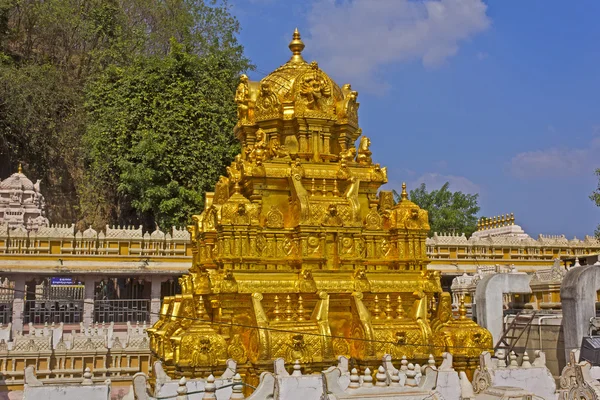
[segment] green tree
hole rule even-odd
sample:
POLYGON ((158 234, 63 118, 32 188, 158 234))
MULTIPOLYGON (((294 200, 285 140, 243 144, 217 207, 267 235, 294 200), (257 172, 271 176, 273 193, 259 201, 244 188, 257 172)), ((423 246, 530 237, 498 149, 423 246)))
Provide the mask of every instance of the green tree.
POLYGON ((0 176, 4 177, 15 171, 18 163, 22 161, 26 173, 32 178, 41 178, 49 209, 49 216, 52 222, 71 222, 80 216, 102 223, 117 222, 106 219, 98 208, 99 215, 90 216, 89 197, 89 173, 83 161, 88 152, 82 139, 87 131, 88 114, 95 111, 90 107, 83 107, 86 100, 85 88, 92 82, 98 81, 110 70, 138 65, 140 57, 161 58, 169 56, 171 38, 176 38, 190 54, 209 58, 214 53, 226 64, 228 69, 240 73, 251 66, 236 38, 239 28, 238 21, 231 15, 228 0, 2 0, 0 4, 0 176))
MULTIPOLYGON (((600 180, 599 178, 599 180, 598 187, 595 189, 589 197, 596 205, 600 207, 600 180)), ((595 235, 596 237, 600 238, 600 225, 598 225, 595 231, 595 235)), ((595 170, 595 175, 599 177, 600 178, 600 168, 595 170)))
POLYGON ((90 223, 101 224, 103 219, 125 224, 141 222, 150 229, 156 222, 164 229, 188 222, 191 215, 202 210, 204 192, 211 189, 216 181, 239 150, 239 144, 232 133, 236 118, 236 108, 233 102, 238 69, 226 52, 214 52, 201 56, 191 53, 173 39, 171 51, 167 57, 141 57, 132 66, 109 68, 88 85, 86 106, 89 120, 84 142, 89 151, 88 185, 82 196, 83 208, 90 223))
MULTIPOLYGON (((424 209, 428 211, 431 230, 430 231, 430 236, 435 232, 449 232, 464 233, 469 237, 477 228, 477 214, 481 208, 478 205, 478 194, 466 194, 459 191, 453 192, 449 191, 449 182, 446 182, 439 190, 435 190, 428 192, 424 183, 414 190, 410 190, 409 195, 410 200, 424 209)), ((394 192, 397 202, 400 198, 397 192, 394 192)))

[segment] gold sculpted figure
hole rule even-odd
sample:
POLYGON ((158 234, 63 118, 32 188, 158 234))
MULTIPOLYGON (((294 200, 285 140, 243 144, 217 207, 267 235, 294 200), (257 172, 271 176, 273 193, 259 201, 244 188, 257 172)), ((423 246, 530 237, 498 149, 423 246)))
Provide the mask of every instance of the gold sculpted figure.
POLYGON ((343 222, 342 218, 338 215, 338 210, 336 205, 332 204, 328 207, 328 212, 323 221, 322 225, 324 226, 339 227, 343 226, 343 222))
POLYGON ((345 84, 342 88, 342 92, 344 96, 343 100, 339 101, 337 106, 338 110, 338 118, 344 121, 348 121, 357 122, 357 115, 359 104, 357 101, 358 92, 351 90, 351 84, 345 84))
POLYGON ((281 145, 278 137, 272 137, 269 143, 269 152, 270 158, 288 158, 291 156, 285 147, 285 146, 281 145))
POLYGON ((293 362, 298 361, 301 363, 307 363, 312 362, 312 357, 311 357, 304 340, 304 336, 300 334, 292 335, 291 341, 286 352, 286 362, 293 362))
POLYGON ((331 97, 331 88, 327 80, 321 76, 317 63, 313 62, 311 65, 313 72, 304 77, 301 85, 300 92, 301 95, 304 100, 307 109, 312 110, 327 111, 326 106, 327 99, 331 97))
POLYGON ((266 136, 264 131, 259 128, 256 132, 256 142, 249 154, 250 161, 254 163, 259 166, 263 164, 262 163, 266 159, 268 155, 266 141, 266 136))
POLYGON ((360 143, 356 160, 359 164, 364 165, 372 165, 372 159, 371 157, 372 153, 369 149, 371 143, 369 137, 363 136, 360 141, 360 143))
POLYGON ((346 150, 341 152, 340 151, 339 158, 341 163, 345 163, 346 164, 350 162, 353 162, 356 155, 356 149, 355 147, 351 147, 346 150))
POLYGON ((242 74, 240 78, 240 83, 238 84, 235 96, 235 101, 237 104, 237 115, 240 122, 249 120, 249 104, 250 92, 248 82, 248 78, 246 74, 242 74))
POLYGON ((260 95, 258 98, 256 105, 256 110, 265 114, 272 113, 278 113, 280 108, 280 102, 278 97, 273 91, 269 82, 262 82, 260 88, 260 95))

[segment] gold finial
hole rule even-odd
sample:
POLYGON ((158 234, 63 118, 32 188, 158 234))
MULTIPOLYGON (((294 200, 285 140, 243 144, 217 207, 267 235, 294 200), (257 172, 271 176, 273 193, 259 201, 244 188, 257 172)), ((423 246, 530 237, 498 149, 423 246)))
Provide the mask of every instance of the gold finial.
POLYGON ((208 320, 210 319, 207 313, 204 303, 203 297, 201 296, 200 296, 197 302, 197 314, 199 319, 204 320, 208 320))
POLYGON ((334 184, 333 193, 332 193, 334 197, 339 197, 340 192, 339 191, 337 183, 337 179, 334 179, 334 184))
POLYGON ((22 165, 20 162, 18 168, 18 173, 21 174, 22 172, 22 165))
POLYGON ((399 319, 403 319, 404 317, 404 310, 402 304, 402 300, 400 295, 398 295, 397 300, 396 318, 399 319))
POLYGON ((285 309, 286 321, 292 321, 294 318, 294 312, 291 305, 292 303, 290 295, 287 295, 286 300, 286 307, 285 309))
POLYGON ((301 294, 299 297, 298 295, 298 300, 297 317, 298 321, 304 321, 305 319, 305 315, 304 317, 305 311, 305 310, 303 306, 303 300, 301 294))
POLYGON ((393 319, 392 313, 391 300, 389 293, 386 296, 386 305, 385 309, 386 319, 389 320, 393 319))
POLYGON ((301 53, 305 47, 304 43, 302 42, 300 34, 298 30, 298 28, 296 28, 293 34, 293 38, 289 45, 289 49, 291 50, 293 54, 292 59, 294 61, 304 61, 301 55, 301 53))
POLYGON ((276 295, 275 294, 274 301, 274 308, 273 313, 272 311, 274 321, 280 321, 281 317, 280 318, 281 311, 279 307, 279 297, 276 295))
POLYGON ((406 190, 406 184, 404 181, 402 184, 401 200, 408 200, 408 194, 406 190))
POLYGON ((374 308, 373 312, 374 314, 374 319, 380 319, 381 313, 381 311, 379 305, 379 300, 378 295, 375 295, 374 302, 374 308))
POLYGON ((467 309, 465 305, 464 299, 464 295, 461 295, 459 309, 459 319, 463 320, 466 319, 467 309))

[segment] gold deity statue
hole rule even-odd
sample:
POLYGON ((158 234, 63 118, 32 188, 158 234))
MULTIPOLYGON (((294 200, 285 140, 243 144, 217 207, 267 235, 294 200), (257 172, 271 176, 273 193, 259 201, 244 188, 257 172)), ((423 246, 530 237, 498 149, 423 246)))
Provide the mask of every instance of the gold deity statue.
POLYGON ((205 209, 193 218, 194 223, 188 228, 193 246, 193 265, 181 281, 182 294, 163 298, 160 320, 149 330, 152 353, 163 362, 165 370, 171 375, 202 376, 230 357, 239 362, 238 369, 251 383, 262 371, 272 368, 272 359, 300 360, 308 370, 317 371, 336 363, 337 355, 352 357, 359 364, 373 366, 386 353, 398 358, 404 355, 425 362, 431 353, 439 358, 444 351, 455 353, 455 362, 467 368, 477 362, 480 351, 492 348, 490 334, 463 315, 454 320, 447 294, 442 293, 439 273, 427 270, 426 239, 429 228, 427 212, 410 201, 404 184, 399 202, 395 202, 391 192, 379 190, 387 180, 387 169, 373 162, 370 139, 359 129, 357 94, 349 85, 339 86, 313 62, 308 64, 301 55, 304 46, 297 29, 290 44, 292 58, 257 83, 242 75, 236 94, 239 121, 233 130, 243 149, 216 185, 214 193, 206 193, 205 209))

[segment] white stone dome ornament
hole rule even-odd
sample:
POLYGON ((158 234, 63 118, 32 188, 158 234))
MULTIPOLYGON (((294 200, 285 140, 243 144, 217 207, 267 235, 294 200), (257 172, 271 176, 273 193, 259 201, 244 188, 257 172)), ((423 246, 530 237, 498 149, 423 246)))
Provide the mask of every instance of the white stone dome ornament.
POLYGON ((37 231, 41 227, 45 227, 49 226, 48 220, 45 216, 45 203, 44 198, 40 191, 40 179, 34 184, 22 171, 20 164, 18 171, 5 180, 0 181, 0 225, 8 225, 10 229, 23 228, 29 230, 37 231))

